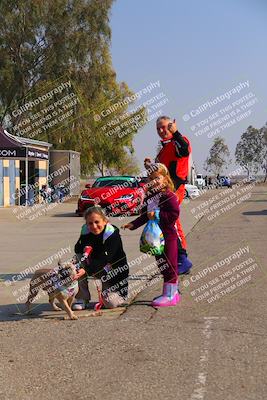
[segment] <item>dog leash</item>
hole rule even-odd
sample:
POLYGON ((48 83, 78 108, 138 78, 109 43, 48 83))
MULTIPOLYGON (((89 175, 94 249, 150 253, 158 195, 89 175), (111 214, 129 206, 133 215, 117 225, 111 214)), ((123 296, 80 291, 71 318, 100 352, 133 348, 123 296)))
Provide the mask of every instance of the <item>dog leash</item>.
POLYGON ((98 294, 99 302, 95 304, 94 309, 96 311, 98 311, 102 309, 104 305, 102 294, 100 289, 95 279, 95 283, 98 294))

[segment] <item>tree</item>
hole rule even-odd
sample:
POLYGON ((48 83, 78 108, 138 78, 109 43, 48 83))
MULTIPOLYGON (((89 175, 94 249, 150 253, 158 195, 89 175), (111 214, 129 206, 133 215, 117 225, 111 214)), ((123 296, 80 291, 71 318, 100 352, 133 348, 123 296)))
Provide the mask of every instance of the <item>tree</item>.
POLYGON ((124 153, 124 157, 122 158, 120 163, 115 166, 113 170, 112 167, 109 171, 110 175, 118 175, 116 174, 123 175, 131 175, 135 176, 139 174, 140 173, 140 169, 138 165, 137 159, 130 154, 126 153, 124 153))
MULTIPOLYGON (((242 134, 241 138, 236 147, 235 154, 236 162, 245 169, 246 169, 248 176, 252 173, 256 173, 262 168, 264 155, 264 150, 263 146, 264 142, 264 130, 261 131, 251 126, 249 126, 246 131, 242 134)), ((265 153, 265 159, 266 157, 266 151, 265 153)))
POLYGON ((259 161, 261 165, 261 169, 262 169, 265 175, 264 178, 264 182, 266 182, 267 178, 267 122, 259 131, 261 139, 261 149, 260 154, 259 161))
MULTIPOLYGON (((140 116, 140 125, 132 124, 131 129, 123 127, 119 138, 115 135, 108 136, 105 128, 112 120, 121 118, 127 112, 129 101, 98 122, 94 119, 94 115, 99 113, 109 105, 119 101, 122 102, 133 94, 126 84, 117 82, 115 73, 112 67, 110 51, 111 30, 109 24, 109 16, 113 0, 8 0, 0 0, 0 123, 4 124, 12 133, 16 134, 15 128, 23 120, 20 115, 14 117, 11 112, 17 107, 37 98, 40 93, 46 93, 54 87, 57 80, 63 77, 70 80, 81 101, 71 106, 73 117, 65 120, 56 130, 52 127, 39 133, 34 139, 50 141, 56 149, 71 149, 81 152, 82 173, 92 172, 99 170, 103 171, 121 161, 125 152, 132 151, 132 143, 134 135, 146 122, 144 109, 140 109, 133 114, 140 116)), ((42 108, 58 101, 59 95, 54 93, 52 98, 35 107, 33 111, 37 113, 42 108)), ((23 118, 32 117, 33 110, 23 112, 23 118)), ((27 137, 27 133, 22 135, 27 137)))
POLYGON ((228 147, 225 143, 225 142, 224 138, 220 137, 216 137, 214 140, 212 147, 210 149, 209 155, 205 161, 204 164, 204 169, 209 172, 211 172, 216 175, 220 174, 224 166, 228 164, 230 161, 230 153, 228 147))
POLYGON ((156 148, 156 154, 159 154, 160 150, 161 152, 162 146, 162 142, 160 141, 159 140, 156 148))

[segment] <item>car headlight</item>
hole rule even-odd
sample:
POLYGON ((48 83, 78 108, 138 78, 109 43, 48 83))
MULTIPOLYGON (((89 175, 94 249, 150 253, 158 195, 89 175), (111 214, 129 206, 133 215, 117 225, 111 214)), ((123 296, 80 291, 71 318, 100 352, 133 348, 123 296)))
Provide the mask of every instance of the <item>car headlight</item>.
POLYGON ((80 199, 83 200, 90 200, 94 201, 94 199, 87 195, 81 195, 80 199))
POLYGON ((123 195, 118 198, 114 199, 117 200, 131 200, 135 197, 134 196, 133 194, 128 194, 130 195, 123 195))

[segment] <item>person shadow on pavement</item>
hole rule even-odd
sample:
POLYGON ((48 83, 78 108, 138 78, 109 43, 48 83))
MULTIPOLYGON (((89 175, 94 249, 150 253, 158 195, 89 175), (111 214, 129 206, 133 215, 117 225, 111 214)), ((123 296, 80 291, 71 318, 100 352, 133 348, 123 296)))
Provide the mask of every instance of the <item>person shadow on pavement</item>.
POLYGON ((254 216, 259 215, 267 215, 267 211, 265 208, 264 210, 258 211, 250 211, 244 212, 241 214, 246 215, 252 215, 250 216, 256 215, 254 216))
POLYGON ((31 312, 32 313, 27 313, 25 304, 21 303, 14 303, 16 304, 12 304, 0 305, 0 322, 7 321, 17 321, 25 319, 38 318, 44 318, 46 317, 48 312, 51 311, 51 306, 48 304, 36 303, 33 308, 31 312))

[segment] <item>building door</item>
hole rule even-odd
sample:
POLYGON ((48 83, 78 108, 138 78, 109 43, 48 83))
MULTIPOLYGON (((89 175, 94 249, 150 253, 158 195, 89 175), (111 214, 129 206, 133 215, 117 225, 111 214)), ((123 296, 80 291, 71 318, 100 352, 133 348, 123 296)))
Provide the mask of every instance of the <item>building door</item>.
POLYGON ((16 177, 15 170, 15 160, 9 160, 9 178, 10 196, 10 205, 13 206, 15 205, 16 190, 15 175, 16 177))
POLYGON ((29 205, 33 205, 35 200, 35 193, 34 189, 35 183, 35 177, 36 173, 35 168, 35 161, 28 161, 28 203, 29 205))
POLYGON ((3 206, 4 204, 4 191, 3 193, 4 187, 3 170, 3 160, 0 160, 0 206, 3 206))
MULTIPOLYGON (((35 174, 35 162, 33 161, 28 161, 28 204, 32 205, 34 202, 34 198, 35 192, 34 194, 35 174)), ((20 205, 25 205, 26 203, 26 161, 22 160, 20 162, 20 205)))
POLYGON ((20 192, 19 190, 20 196, 20 205, 25 205, 26 201, 25 191, 26 189, 26 177, 25 166, 25 162, 26 161, 22 160, 20 162, 20 192))

